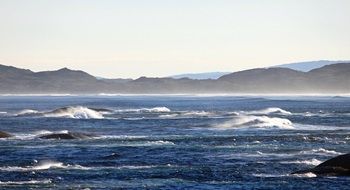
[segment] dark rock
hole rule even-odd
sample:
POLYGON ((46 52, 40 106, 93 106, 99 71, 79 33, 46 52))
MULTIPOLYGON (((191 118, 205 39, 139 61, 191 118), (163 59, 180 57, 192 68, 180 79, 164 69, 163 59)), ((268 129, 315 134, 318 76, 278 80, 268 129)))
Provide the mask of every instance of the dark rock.
POLYGON ((346 155, 341 155, 334 158, 330 159, 311 169, 294 172, 291 174, 301 174, 311 172, 319 176, 350 176, 350 154, 344 154, 346 155))
POLYGON ((94 137, 94 135, 81 133, 71 132, 67 132, 69 133, 56 133, 44 135, 43 135, 38 138, 45 139, 63 139, 67 140, 78 139, 88 139, 94 137))
POLYGON ((12 137, 12 135, 8 133, 1 131, 0 132, 0 138, 7 138, 12 137))

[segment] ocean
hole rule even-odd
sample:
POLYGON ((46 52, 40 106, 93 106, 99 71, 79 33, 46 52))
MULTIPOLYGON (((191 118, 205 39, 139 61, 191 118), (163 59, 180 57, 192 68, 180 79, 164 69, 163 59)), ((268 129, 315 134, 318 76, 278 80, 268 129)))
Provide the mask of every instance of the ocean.
POLYGON ((46 96, 0 96, 0 131, 10 133, 12 137, 0 139, 0 189, 187 189, 349 189, 350 177, 317 177, 313 174, 291 175, 290 172, 311 168, 330 158, 349 152, 350 132, 350 97, 334 96, 193 96, 180 95, 124 96, 120 95, 106 96, 46 96), (84 138, 70 139, 46 139, 41 137, 49 135, 71 133, 85 134, 84 138))

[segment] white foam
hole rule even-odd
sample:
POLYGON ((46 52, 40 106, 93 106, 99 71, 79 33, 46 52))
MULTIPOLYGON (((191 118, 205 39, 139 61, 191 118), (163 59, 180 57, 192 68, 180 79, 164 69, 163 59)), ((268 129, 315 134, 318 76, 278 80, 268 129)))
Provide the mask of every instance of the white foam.
POLYGON ((267 115, 271 114, 286 115, 292 115, 292 113, 288 111, 284 110, 280 108, 274 107, 269 107, 271 108, 261 109, 263 110, 247 111, 243 111, 243 113, 251 115, 267 115))
POLYGON ((312 159, 310 160, 304 160, 290 161, 282 162, 280 163, 291 164, 302 164, 316 166, 322 163, 323 162, 317 159, 312 159))
POLYGON ((125 140, 134 139, 142 139, 150 137, 148 136, 143 136, 139 135, 141 136, 125 135, 103 135, 105 136, 93 137, 96 139, 127 139, 125 140))
POLYGON ((187 116, 200 116, 200 117, 213 115, 213 113, 205 111, 188 111, 190 112, 186 112, 182 115, 187 116))
POLYGON ((165 107, 154 107, 152 108, 148 108, 132 109, 123 109, 115 110, 115 112, 123 112, 121 113, 126 112, 144 112, 159 113, 171 112, 171 110, 169 108, 165 107))
POLYGON ((141 109, 142 111, 151 112, 170 112, 171 110, 169 108, 165 107, 155 107, 153 108, 147 108, 141 109))
POLYGON ((15 116, 22 116, 26 115, 35 114, 39 113, 39 111, 31 109, 26 109, 22 110, 16 113, 15 116))
POLYGON ((160 140, 157 141, 152 141, 140 142, 128 144, 123 144, 123 146, 142 146, 140 147, 145 146, 162 146, 166 145, 170 146, 168 145, 172 146, 176 144, 170 141, 166 141, 160 140))
POLYGON ((175 113, 174 113, 162 115, 159 115, 159 118, 169 118, 167 119, 176 118, 190 118, 203 117, 214 116, 215 114, 211 112, 203 111, 183 111, 175 113))
POLYGON ((293 176, 298 177, 308 178, 312 178, 317 177, 317 175, 311 172, 306 172, 308 173, 298 174, 293 174, 293 176))
POLYGON ((275 178, 284 177, 287 175, 279 174, 253 174, 253 176, 258 177, 271 178, 275 178))
POLYGON ((160 140, 158 141, 151 141, 147 142, 146 146, 147 145, 176 145, 174 143, 169 141, 164 141, 160 140))
POLYGON ((102 114, 100 112, 90 109, 86 107, 80 106, 76 106, 74 107, 70 107, 62 108, 49 112, 42 114, 46 117, 60 117, 67 118, 86 119, 102 119, 104 118, 102 114))
POLYGON ((294 128, 291 121, 287 119, 274 117, 260 116, 243 115, 239 116, 236 116, 231 120, 222 124, 220 124, 214 127, 223 128, 243 128, 241 127, 248 128, 255 128, 268 129, 272 128, 285 129, 294 129, 294 128))
POLYGON ((46 180, 37 180, 21 181, 0 181, 0 185, 22 185, 37 184, 49 184, 53 182, 49 179, 44 179, 46 180))
MULTIPOLYGON (((14 166, 0 167, 0 170, 5 171, 24 171, 22 172, 31 171, 46 170, 54 168, 63 169, 85 169, 85 167, 78 165, 66 165, 61 162, 51 161, 41 161, 36 165, 32 166, 28 166, 24 167, 14 166)), ((36 160, 35 162, 37 162, 36 160)))
POLYGON ((333 150, 329 150, 322 148, 318 148, 320 149, 314 149, 306 151, 301 151, 301 154, 314 154, 329 155, 340 155, 345 153, 338 152, 333 150))
POLYGON ((179 114, 167 114, 163 115, 159 115, 159 118, 175 118, 179 116, 179 114))
POLYGON ((45 161, 43 162, 42 162, 38 165, 31 167, 31 170, 46 170, 52 168, 65 168, 68 166, 63 166, 65 165, 61 162, 45 161))
POLYGON ((153 165, 149 166, 135 166, 129 165, 131 166, 121 166, 116 168, 119 169, 148 169, 153 168, 158 166, 151 166, 153 165))

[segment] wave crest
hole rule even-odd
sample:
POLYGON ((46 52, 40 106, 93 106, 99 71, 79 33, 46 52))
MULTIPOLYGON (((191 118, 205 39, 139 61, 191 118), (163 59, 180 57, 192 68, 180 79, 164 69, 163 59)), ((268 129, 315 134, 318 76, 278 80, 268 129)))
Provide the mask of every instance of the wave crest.
POLYGON ((76 107, 71 106, 73 107, 68 107, 60 108, 50 112, 44 113, 43 116, 48 117, 62 117, 67 118, 86 119, 101 119, 105 118, 102 116, 104 115, 99 112, 89 108, 81 106, 74 106, 76 107))
POLYGON ((23 116, 37 114, 39 113, 39 111, 31 109, 25 109, 23 110, 22 110, 16 113, 15 116, 23 116))
POLYGON ((291 121, 287 119, 274 117, 260 116, 241 115, 243 116, 237 116, 235 117, 231 120, 222 124, 221 124, 216 127, 223 128, 236 128, 240 127, 257 128, 265 128, 265 129, 269 128, 290 129, 294 129, 294 128, 291 121))
POLYGON ((66 165, 61 162, 51 161, 42 161, 37 164, 38 165, 22 167, 16 166, 0 167, 0 170, 5 171, 22 171, 24 172, 29 171, 46 170, 54 168, 59 169, 84 169, 84 167, 79 165, 66 165))
POLYGON ((310 160, 304 160, 290 161, 282 162, 280 163, 291 164, 302 164, 316 166, 322 163, 323 162, 317 159, 312 159, 310 160))
POLYGON ((322 148, 318 148, 320 149, 314 149, 307 151, 301 151, 302 154, 319 154, 324 155, 322 154, 329 155, 340 155, 345 153, 338 152, 333 150, 329 150, 322 148))
POLYGON ((171 112, 171 110, 169 108, 165 107, 154 107, 152 108, 147 108, 131 109, 124 109, 116 110, 114 111, 118 113, 131 112, 138 112, 142 113, 146 112, 147 114, 147 112, 152 113, 160 113, 171 112))
POLYGON ((255 115, 253 114, 260 115, 267 115, 271 114, 286 115, 292 115, 292 113, 290 112, 277 107, 270 107, 268 108, 260 110, 250 111, 243 112, 250 115, 255 115))

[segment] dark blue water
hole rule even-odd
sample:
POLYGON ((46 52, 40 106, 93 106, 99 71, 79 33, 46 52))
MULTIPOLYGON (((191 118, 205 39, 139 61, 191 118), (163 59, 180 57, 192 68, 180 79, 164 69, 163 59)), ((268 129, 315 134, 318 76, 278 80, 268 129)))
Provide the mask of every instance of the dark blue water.
POLYGON ((42 189, 109 189, 117 188, 136 189, 348 189, 350 179, 345 177, 316 177, 312 174, 298 175, 289 175, 294 171, 313 167, 323 161, 349 151, 350 133, 350 98, 346 97, 201 97, 179 96, 79 96, 56 97, 52 96, 23 97, 1 96, 0 101, 0 130, 13 134, 10 138, 0 139, 0 189, 10 188, 17 189, 37 188, 42 189), (94 135, 92 138, 67 140, 41 139, 44 134, 76 132, 94 135))

